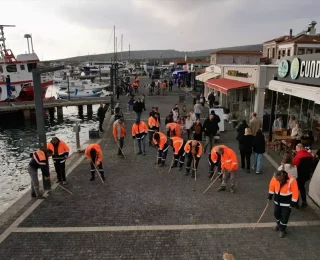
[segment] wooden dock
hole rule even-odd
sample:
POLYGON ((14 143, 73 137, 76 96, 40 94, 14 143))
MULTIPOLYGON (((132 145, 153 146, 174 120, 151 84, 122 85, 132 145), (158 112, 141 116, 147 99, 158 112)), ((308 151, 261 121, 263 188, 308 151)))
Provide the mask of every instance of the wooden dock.
MULTIPOLYGON (((51 100, 44 100, 43 105, 44 109, 48 109, 50 114, 50 115, 54 115, 56 109, 57 110, 58 118, 63 118, 63 107, 78 106, 79 111, 83 111, 83 106, 87 106, 88 113, 92 113, 92 105, 99 104, 109 104, 113 109, 113 97, 109 96, 104 97, 99 97, 83 98, 68 100, 63 99, 51 100)), ((29 119, 31 111, 35 110, 35 105, 34 101, 28 101, 24 102, 8 102, 0 103, 0 114, 5 113, 11 113, 20 111, 24 113, 25 119, 29 119)))

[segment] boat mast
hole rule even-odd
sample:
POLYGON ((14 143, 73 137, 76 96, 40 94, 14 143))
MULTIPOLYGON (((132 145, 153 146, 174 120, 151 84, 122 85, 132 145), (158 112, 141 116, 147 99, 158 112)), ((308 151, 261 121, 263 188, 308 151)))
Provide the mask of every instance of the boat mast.
POLYGON ((123 34, 121 34, 121 52, 120 59, 122 62, 122 58, 123 44, 123 34))
POLYGON ((3 49, 5 51, 6 50, 6 46, 5 44, 6 38, 4 36, 4 27, 15 27, 15 25, 0 25, 0 52, 3 59, 4 59, 4 54, 2 52, 3 49), (1 43, 2 41, 2 45, 1 43))

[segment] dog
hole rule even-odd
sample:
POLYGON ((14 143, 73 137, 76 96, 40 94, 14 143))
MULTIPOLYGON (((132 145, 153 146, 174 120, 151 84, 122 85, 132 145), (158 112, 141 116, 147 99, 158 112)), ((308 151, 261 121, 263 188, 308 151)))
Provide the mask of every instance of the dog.
POLYGON ((228 253, 224 253, 223 256, 223 260, 235 260, 234 256, 233 255, 228 253))

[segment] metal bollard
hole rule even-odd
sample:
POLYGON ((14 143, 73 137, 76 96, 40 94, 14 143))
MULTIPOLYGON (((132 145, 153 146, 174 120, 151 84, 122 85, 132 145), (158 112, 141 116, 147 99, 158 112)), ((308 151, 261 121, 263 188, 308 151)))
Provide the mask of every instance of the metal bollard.
POLYGON ((80 151, 80 130, 81 128, 79 122, 76 122, 73 126, 73 132, 75 132, 76 136, 76 147, 77 151, 80 151))

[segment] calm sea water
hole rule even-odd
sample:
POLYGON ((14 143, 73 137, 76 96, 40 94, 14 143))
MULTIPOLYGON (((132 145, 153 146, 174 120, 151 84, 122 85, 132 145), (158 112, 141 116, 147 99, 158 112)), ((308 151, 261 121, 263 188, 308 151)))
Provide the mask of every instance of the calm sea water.
MULTIPOLYGON (((38 139, 36 127, 35 117, 29 121, 25 122, 19 114, 13 115, 1 116, 0 121, 0 202, 0 214, 4 212, 10 205, 24 194, 30 188, 30 178, 27 170, 27 166, 30 159, 30 153, 38 148, 38 139)), ((79 118, 77 107, 63 108, 64 118, 62 122, 55 119, 51 121, 47 118, 46 123, 47 140, 49 141, 52 136, 56 136, 66 142, 71 149, 71 153, 75 150, 76 146, 75 141, 75 133, 71 130, 74 123, 71 119, 79 118)), ((94 105, 93 110, 94 114, 90 120, 87 118, 85 106, 81 126, 80 139, 81 145, 89 139, 88 129, 99 127, 96 118, 96 113, 99 105, 94 105)), ((55 87, 48 87, 47 96, 54 96, 56 91, 55 87)), ((39 170, 39 179, 41 174, 39 170)))

